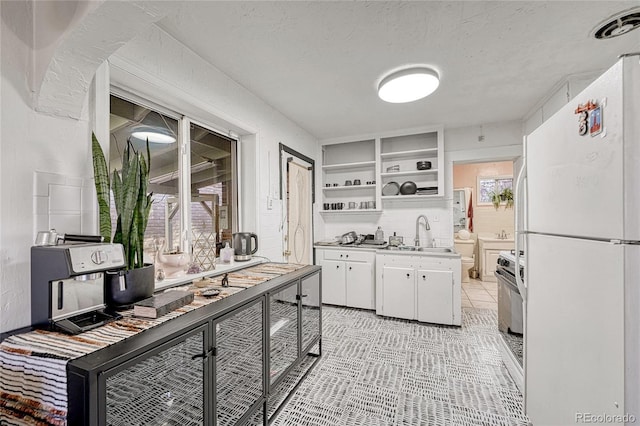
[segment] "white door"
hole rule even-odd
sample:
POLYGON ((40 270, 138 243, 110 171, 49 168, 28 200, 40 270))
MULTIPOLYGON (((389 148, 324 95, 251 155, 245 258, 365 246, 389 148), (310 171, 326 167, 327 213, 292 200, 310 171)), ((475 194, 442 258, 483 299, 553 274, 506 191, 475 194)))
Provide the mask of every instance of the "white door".
POLYGON ((526 310, 525 341, 525 394, 527 414, 534 425, 575 425, 577 413, 591 413, 601 415, 621 415, 625 413, 624 400, 624 260, 625 246, 596 241, 528 234, 526 251, 527 259, 525 283, 528 288, 526 310))
POLYGON ((385 266, 383 269, 383 315, 393 317, 409 319, 415 319, 415 272, 413 268, 391 267, 385 266))
POLYGON ((346 306, 367 309, 375 309, 373 293, 374 281, 373 265, 370 263, 360 263, 346 262, 346 306))
POLYGON ((293 161, 287 161, 287 232, 286 241, 287 243, 285 253, 287 262, 302 264, 312 264, 312 216, 311 211, 312 203, 311 198, 312 192, 311 187, 312 177, 312 171, 308 166, 299 164, 293 161))
POLYGON ((418 270, 416 279, 417 295, 417 317, 418 321, 443 324, 451 324, 453 321, 453 272, 449 271, 418 270))
POLYGON ((346 306, 345 272, 345 263, 340 261, 323 260, 318 262, 322 269, 322 302, 335 305, 346 306))

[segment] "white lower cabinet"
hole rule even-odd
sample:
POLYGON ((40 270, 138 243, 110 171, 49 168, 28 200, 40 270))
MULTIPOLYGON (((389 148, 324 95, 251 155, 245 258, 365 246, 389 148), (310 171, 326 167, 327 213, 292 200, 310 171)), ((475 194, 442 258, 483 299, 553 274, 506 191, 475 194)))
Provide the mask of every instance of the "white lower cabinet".
POLYGON ((422 269, 417 271, 416 283, 417 303, 417 317, 418 321, 434 323, 440 323, 449 324, 453 318, 453 305, 455 284, 452 270, 448 271, 426 270, 422 269))
POLYGON ((351 262, 346 262, 346 306, 367 309, 375 309, 374 298, 374 267, 373 262, 365 262, 361 263, 351 262))
POLYGON ((407 319, 415 319, 415 271, 413 268, 385 266, 383 269, 384 282, 382 288, 382 298, 384 301, 384 311, 383 315, 407 319))
POLYGON ((444 257, 377 254, 376 259, 376 295, 376 313, 380 315, 440 324, 461 325, 461 262, 459 257, 444 257))
POLYGON ((325 303, 344 306, 346 302, 345 271, 345 262, 327 260, 323 260, 318 263, 322 268, 322 302, 325 303))
POLYGON ((330 249, 316 249, 316 263, 322 267, 322 303, 366 309, 375 309, 374 267, 375 261, 375 251, 359 251, 355 249, 344 249, 340 250, 330 249))

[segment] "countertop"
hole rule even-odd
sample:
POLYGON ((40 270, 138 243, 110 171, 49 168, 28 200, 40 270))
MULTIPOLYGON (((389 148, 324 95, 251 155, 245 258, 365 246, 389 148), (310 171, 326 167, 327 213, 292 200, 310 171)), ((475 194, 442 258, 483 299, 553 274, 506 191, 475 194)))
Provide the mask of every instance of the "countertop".
POLYGON ((377 254, 398 255, 407 256, 427 256, 453 258, 460 258, 460 254, 456 252, 453 247, 434 248, 431 252, 429 248, 425 248, 425 251, 415 251, 408 249, 402 249, 402 247, 395 249, 389 249, 387 245, 383 246, 375 246, 362 244, 360 245, 341 245, 337 243, 332 244, 326 243, 315 243, 314 248, 317 249, 340 250, 357 250, 361 251, 374 252, 377 254), (438 249, 451 249, 451 252, 439 252, 438 249))

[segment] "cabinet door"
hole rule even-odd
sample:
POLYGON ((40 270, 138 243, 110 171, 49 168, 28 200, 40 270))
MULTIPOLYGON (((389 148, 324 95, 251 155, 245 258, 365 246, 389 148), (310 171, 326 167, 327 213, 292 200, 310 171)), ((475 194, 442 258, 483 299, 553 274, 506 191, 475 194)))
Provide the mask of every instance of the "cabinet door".
POLYGON ((347 305, 346 304, 345 270, 345 263, 338 261, 331 261, 325 260, 320 262, 322 269, 322 302, 325 303, 343 306, 347 305))
POLYGON ((367 309, 375 309, 374 296, 374 283, 373 264, 369 263, 360 263, 348 262, 345 264, 346 270, 346 306, 367 309))
POLYGON ((302 335, 302 353, 304 354, 308 351, 310 346, 320 337, 321 308, 320 303, 320 273, 315 274, 301 279, 301 315, 302 323, 301 327, 302 335))
POLYGON ((215 345, 217 352, 214 363, 216 396, 215 401, 215 425, 222 426, 236 425, 240 419, 260 406, 259 402, 265 394, 263 382, 263 297, 244 308, 214 322, 215 326, 215 345))
POLYGON ((496 250, 488 249, 485 250, 483 274, 483 280, 487 281, 488 280, 493 281, 497 281, 494 274, 496 269, 497 264, 497 260, 499 256, 501 250, 496 250))
POLYGON ((411 319, 415 319, 415 271, 411 268, 402 268, 385 266, 383 269, 383 315, 400 318, 411 319))
POLYGON ((417 270, 417 317, 418 321, 442 324, 452 324, 453 320, 453 272, 449 271, 417 270))
POLYGON ((104 387, 105 403, 105 413, 99 417, 106 419, 106 425, 181 424, 179 425, 204 425, 205 414, 204 401, 209 397, 205 393, 205 378, 209 376, 205 353, 209 345, 207 337, 208 326, 204 325, 196 330, 146 353, 120 366, 101 374, 99 387, 104 387))
POLYGON ((269 317, 270 321, 269 340, 269 350, 270 358, 269 369, 270 385, 273 386, 283 374, 296 360, 299 352, 298 343, 298 282, 296 281, 285 288, 276 293, 269 294, 269 317))

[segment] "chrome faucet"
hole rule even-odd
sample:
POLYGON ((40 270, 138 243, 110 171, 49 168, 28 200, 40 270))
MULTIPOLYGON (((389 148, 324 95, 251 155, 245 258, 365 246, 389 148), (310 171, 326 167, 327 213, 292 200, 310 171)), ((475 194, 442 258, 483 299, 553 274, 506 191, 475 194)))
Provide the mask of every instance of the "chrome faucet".
POLYGON ((416 247, 420 245, 420 239, 419 235, 420 227, 419 229, 420 223, 420 219, 424 217, 425 223, 425 228, 427 231, 430 230, 430 227, 428 219, 425 215, 420 215, 417 217, 416 224, 416 232, 414 241, 416 247))

